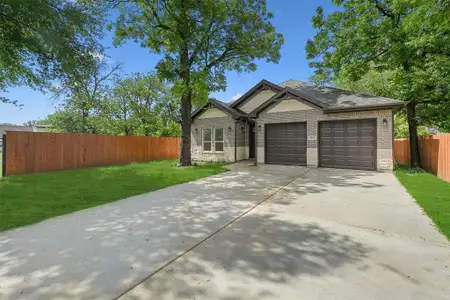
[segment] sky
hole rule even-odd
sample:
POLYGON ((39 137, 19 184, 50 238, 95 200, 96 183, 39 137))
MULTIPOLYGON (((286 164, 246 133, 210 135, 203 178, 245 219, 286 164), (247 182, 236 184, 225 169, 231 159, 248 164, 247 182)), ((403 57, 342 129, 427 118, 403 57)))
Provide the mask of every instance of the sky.
MULTIPOLYGON (((275 83, 280 83, 289 79, 294 79, 305 81, 313 74, 313 70, 308 67, 305 50, 306 41, 314 36, 315 32, 310 19, 315 15, 316 6, 322 6, 327 13, 334 9, 331 0, 267 0, 268 8, 274 15, 272 22, 277 31, 284 35, 284 44, 281 50, 281 58, 278 64, 268 63, 261 61, 257 62, 258 67, 256 71, 251 73, 245 73, 227 72, 227 87, 225 91, 214 92, 210 95, 219 100, 226 102, 236 99, 250 89, 261 80, 265 79, 275 83)), ((7 94, 0 92, 0 96, 5 96, 19 101, 24 106, 20 109, 9 104, 0 103, 0 123, 21 124, 29 120, 39 120, 54 112, 57 103, 50 99, 51 94, 44 94, 26 87, 10 88, 7 94)), ((103 41, 106 51, 112 62, 122 62, 122 68, 121 73, 126 74, 137 72, 147 73, 153 71, 159 57, 131 41, 117 48, 112 45, 112 33, 108 33, 103 41)))

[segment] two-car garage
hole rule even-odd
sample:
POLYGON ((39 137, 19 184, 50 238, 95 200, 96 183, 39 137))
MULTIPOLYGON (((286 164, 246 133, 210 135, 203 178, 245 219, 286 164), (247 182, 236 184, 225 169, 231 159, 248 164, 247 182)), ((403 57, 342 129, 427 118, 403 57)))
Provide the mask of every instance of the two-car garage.
MULTIPOLYGON (((319 121, 318 126, 318 158, 320 167, 343 168, 369 170, 376 170, 376 119, 359 119, 355 120, 319 121)), ((265 140, 266 144, 265 161, 269 164, 278 164, 301 165, 305 166, 307 162, 307 126, 306 122, 301 122, 297 123, 289 123, 267 124, 265 132, 265 140)))

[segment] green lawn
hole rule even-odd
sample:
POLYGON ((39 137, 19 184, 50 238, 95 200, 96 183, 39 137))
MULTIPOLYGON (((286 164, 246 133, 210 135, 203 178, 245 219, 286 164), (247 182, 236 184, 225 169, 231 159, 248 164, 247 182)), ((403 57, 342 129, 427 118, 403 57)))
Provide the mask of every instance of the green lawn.
POLYGON ((395 172, 395 174, 398 179, 405 187, 410 194, 425 211, 445 236, 450 239, 450 183, 439 179, 433 175, 419 170, 409 169, 401 165, 395 172))
POLYGON ((169 186, 194 180, 223 172, 222 164, 216 163, 204 164, 194 167, 179 168, 175 167, 177 161, 159 161, 147 163, 82 169, 58 172, 13 176, 0 178, 0 231, 38 222, 48 218, 111 202, 128 197, 156 190, 169 186))

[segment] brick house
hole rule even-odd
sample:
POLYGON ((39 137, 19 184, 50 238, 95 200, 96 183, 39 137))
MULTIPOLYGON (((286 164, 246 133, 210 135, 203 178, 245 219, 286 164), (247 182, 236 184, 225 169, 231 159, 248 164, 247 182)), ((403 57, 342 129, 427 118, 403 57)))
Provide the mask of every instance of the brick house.
POLYGON ((193 160, 202 161, 221 161, 232 162, 249 159, 255 159, 257 164, 276 164, 299 165, 311 167, 327 167, 385 171, 393 171, 393 113, 406 104, 402 101, 352 92, 329 87, 318 86, 294 80, 289 80, 277 85, 264 79, 233 103, 225 103, 212 99, 204 106, 192 113, 191 150, 193 160))

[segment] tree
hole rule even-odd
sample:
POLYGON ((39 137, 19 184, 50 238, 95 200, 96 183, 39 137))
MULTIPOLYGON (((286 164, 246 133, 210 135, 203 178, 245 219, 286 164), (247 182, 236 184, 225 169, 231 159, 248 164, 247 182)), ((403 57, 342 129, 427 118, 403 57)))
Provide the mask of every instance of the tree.
MULTIPOLYGON (((103 49, 98 42, 99 38, 103 36, 103 11, 100 6, 85 0, 74 1, 60 0, 38 0, 30 1, 2 0, 0 6, 0 91, 6 92, 9 87, 23 85, 42 90, 49 88, 52 80, 65 77, 67 72, 73 73, 78 70, 93 63, 92 53, 102 53, 103 49)), ((0 103, 11 103, 15 105, 20 105, 18 101, 4 97, 0 97, 0 103)))
POLYGON ((270 21, 272 14, 266 10, 266 0, 139 0, 132 2, 116 0, 110 0, 114 7, 119 7, 121 16, 109 27, 115 29, 115 44, 120 45, 130 38, 153 52, 162 56, 156 67, 159 74, 164 78, 174 83, 174 92, 180 97, 181 109, 182 137, 180 153, 180 165, 186 166, 191 164, 190 142, 192 99, 196 105, 204 104, 210 91, 224 89, 226 85, 225 70, 252 71, 256 69, 255 59, 264 59, 268 62, 278 62, 283 38, 281 34, 277 34, 270 21))
MULTIPOLYGON (((79 111, 79 118, 76 118, 79 125, 76 130, 81 133, 98 133, 97 126, 94 125, 92 116, 97 116, 102 109, 103 102, 108 93, 113 75, 120 69, 120 64, 111 65, 102 57, 97 57, 91 65, 73 73, 69 73, 61 80, 60 84, 53 88, 54 96, 55 99, 63 99, 63 106, 65 111, 71 111, 71 116, 76 116, 79 111)), ((76 120, 71 119, 73 123, 76 120)))
MULTIPOLYGON (((400 113, 399 113, 395 115, 394 120, 394 137, 397 138, 408 138, 409 136, 409 132, 408 123, 405 115, 400 113)), ((418 134, 418 136, 428 136, 436 134, 440 131, 437 130, 426 126, 418 126, 417 128, 418 134)))
POLYGON ((313 60, 309 65, 316 69, 313 80, 319 83, 333 82, 338 79, 353 82, 357 81, 371 70, 391 76, 391 97, 408 101, 407 112, 411 152, 411 165, 418 168, 420 164, 417 131, 418 114, 417 109, 419 104, 421 112, 439 107, 448 109, 450 98, 450 30, 450 5, 449 1, 425 0, 333 0, 334 4, 341 6, 339 10, 325 17, 321 7, 317 7, 317 14, 313 18, 313 25, 317 30, 317 34, 306 44, 307 58, 313 60))
POLYGON ((30 120, 26 122, 23 123, 23 126, 27 126, 42 125, 51 125, 50 121, 46 118, 44 119, 34 120, 30 120))
POLYGON ((137 73, 124 78, 116 78, 114 87, 108 101, 111 115, 123 129, 126 135, 139 134, 147 136, 166 136, 175 134, 172 129, 166 130, 168 125, 173 126, 169 121, 176 121, 176 114, 175 110, 178 102, 173 97, 169 87, 155 73, 143 74, 137 73))
MULTIPOLYGON (((345 81, 345 79, 338 78, 335 82, 336 86, 343 89, 348 90, 391 98, 395 98, 397 94, 395 79, 395 72, 390 71, 378 72, 372 69, 356 81, 345 81)), ((417 126, 418 136, 426 136, 449 131, 447 124, 450 124, 450 120, 444 116, 445 110, 443 111, 439 110, 443 117, 437 119, 435 114, 430 114, 431 105, 426 103, 424 104, 420 103, 416 106, 419 108, 417 114, 417 126), (435 117, 437 122, 432 121, 435 117)), ((409 135, 409 128, 404 109, 395 113, 394 130, 394 138, 407 138, 409 135)))
POLYGON ((100 60, 94 72, 87 71, 83 81, 78 77, 74 80, 65 81, 56 91, 63 101, 58 110, 53 114, 49 115, 46 121, 52 124, 55 131, 78 133, 92 133, 122 135, 171 136, 180 136, 180 129, 178 112, 179 108, 179 101, 173 97, 169 86, 160 79, 155 73, 143 74, 136 73, 122 78, 115 72, 117 65, 106 65, 100 60))

